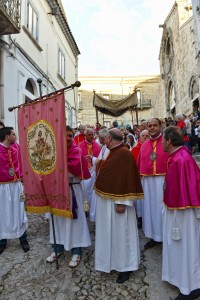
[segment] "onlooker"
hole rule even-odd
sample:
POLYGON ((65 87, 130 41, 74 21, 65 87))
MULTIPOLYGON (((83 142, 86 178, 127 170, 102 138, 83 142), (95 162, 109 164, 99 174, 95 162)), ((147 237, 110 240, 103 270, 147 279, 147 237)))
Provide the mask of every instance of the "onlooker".
POLYGON ((184 141, 184 145, 188 147, 189 149, 190 147, 189 142, 189 138, 187 134, 187 129, 186 124, 183 119, 184 118, 182 114, 177 114, 175 117, 175 118, 177 122, 176 126, 181 129, 182 133, 183 131, 184 141))
POLYGON ((85 133, 84 135, 85 126, 81 125, 79 127, 79 134, 77 134, 74 138, 74 142, 78 145, 83 141, 85 140, 85 133))

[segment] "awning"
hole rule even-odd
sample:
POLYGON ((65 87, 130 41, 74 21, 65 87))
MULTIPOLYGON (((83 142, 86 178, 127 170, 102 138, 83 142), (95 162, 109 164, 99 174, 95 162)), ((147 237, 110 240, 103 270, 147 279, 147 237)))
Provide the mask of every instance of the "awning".
POLYGON ((132 110, 138 103, 137 95, 138 94, 134 93, 120 100, 110 100, 106 99, 95 93, 94 96, 93 102, 93 106, 100 112, 104 114, 112 116, 117 117, 123 114, 128 110, 132 110))

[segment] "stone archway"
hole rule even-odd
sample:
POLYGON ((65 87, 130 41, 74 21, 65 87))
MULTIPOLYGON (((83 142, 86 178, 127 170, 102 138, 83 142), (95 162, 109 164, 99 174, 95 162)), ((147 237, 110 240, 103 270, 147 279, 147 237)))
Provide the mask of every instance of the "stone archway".
POLYGON ((191 101, 192 107, 193 112, 196 112, 198 109, 200 105, 199 104, 199 87, 198 80, 197 76, 193 75, 191 78, 189 88, 189 96, 191 101))
POLYGON ((176 114, 176 102, 175 91, 174 87, 173 82, 170 77, 169 80, 167 84, 167 104, 169 115, 170 117, 174 118, 176 114))

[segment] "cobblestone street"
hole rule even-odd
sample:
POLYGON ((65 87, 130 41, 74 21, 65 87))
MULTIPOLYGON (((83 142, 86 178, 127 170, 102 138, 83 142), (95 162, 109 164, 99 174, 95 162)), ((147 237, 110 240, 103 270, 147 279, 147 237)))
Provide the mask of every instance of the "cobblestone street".
POLYGON ((107 300, 138 299, 163 300, 174 299, 178 293, 177 289, 166 283, 161 281, 161 258, 162 246, 159 245, 147 251, 143 251, 144 243, 147 241, 140 230, 141 252, 141 265, 139 270, 133 273, 128 281, 120 285, 116 283, 117 272, 113 272, 109 274, 94 271, 94 235, 95 227, 93 223, 89 223, 92 240, 92 246, 84 251, 82 260, 79 266, 73 270, 68 267, 68 263, 71 257, 69 252, 62 255, 59 259, 59 270, 56 270, 56 264, 46 264, 46 258, 51 252, 51 247, 49 243, 49 226, 48 221, 42 215, 29 215, 29 239, 31 250, 25 254, 22 250, 18 240, 9 240, 6 251, 0 257, 0 300, 26 299, 57 300, 82 300, 86 299, 90 300, 101 299, 107 300))

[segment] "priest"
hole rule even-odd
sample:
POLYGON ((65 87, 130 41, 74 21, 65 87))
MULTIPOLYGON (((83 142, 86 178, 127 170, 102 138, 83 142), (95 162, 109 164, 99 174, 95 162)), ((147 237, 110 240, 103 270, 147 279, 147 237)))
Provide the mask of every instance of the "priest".
POLYGON ((105 143, 110 151, 109 155, 107 156, 106 160, 101 160, 97 163, 96 170, 96 176, 95 188, 97 205, 96 208, 96 231, 95 254, 95 270, 109 273, 112 269, 119 272, 117 283, 122 283, 129 279, 130 273, 138 269, 140 261, 140 254, 138 234, 137 224, 134 204, 134 200, 141 199, 143 194, 140 178, 137 168, 135 159, 127 147, 123 143, 123 137, 121 131, 117 127, 109 130, 105 138, 105 143))

